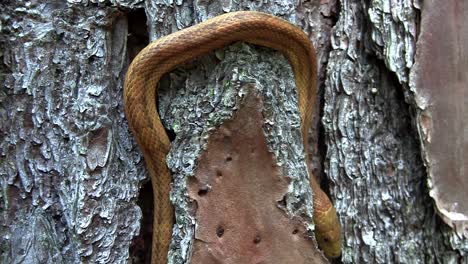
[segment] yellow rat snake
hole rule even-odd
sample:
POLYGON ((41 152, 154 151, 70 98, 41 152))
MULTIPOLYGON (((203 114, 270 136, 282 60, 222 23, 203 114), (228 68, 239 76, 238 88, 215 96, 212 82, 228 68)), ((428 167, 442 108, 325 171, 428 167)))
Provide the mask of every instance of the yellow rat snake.
MULTIPOLYGON (((158 115, 155 97, 158 83, 162 76, 179 65, 214 50, 238 41, 242 41, 271 48, 282 52, 289 60, 292 66, 298 91, 298 101, 301 119, 301 130, 306 151, 308 143, 308 132, 314 107, 317 82, 317 69, 315 51, 308 38, 301 30, 284 20, 268 14, 250 11, 241 11, 224 14, 161 38, 150 44, 137 55, 131 64, 126 75, 124 93, 125 111, 131 129, 143 154, 150 174, 154 196, 154 213, 152 251, 152 263, 167 263, 167 253, 171 238, 174 214, 169 198, 171 175, 166 165, 165 159, 170 147, 170 141, 158 115)), ((314 220, 316 227, 315 233, 319 246, 328 257, 338 257, 341 253, 340 227, 335 209, 312 175, 310 183, 314 193, 314 220)))

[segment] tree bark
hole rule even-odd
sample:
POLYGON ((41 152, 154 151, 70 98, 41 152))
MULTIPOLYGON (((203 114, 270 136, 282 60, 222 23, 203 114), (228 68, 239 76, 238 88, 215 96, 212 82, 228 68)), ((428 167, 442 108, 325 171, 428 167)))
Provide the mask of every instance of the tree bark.
POLYGON ((331 42, 333 46, 327 68, 327 73, 323 122, 327 149, 325 172, 332 182, 330 191, 336 198, 336 204, 345 234, 343 262, 352 263, 368 262, 383 263, 401 262, 406 263, 465 263, 467 259, 468 241, 446 225, 436 215, 426 182, 426 170, 422 162, 415 115, 419 112, 418 96, 409 82, 409 74, 414 62, 420 14, 420 8, 417 1, 390 1, 342 1, 339 18, 333 30, 331 42))
MULTIPOLYGON (((0 160, 2 263, 139 263, 147 261, 151 249, 147 236, 152 227, 151 205, 146 191, 140 191, 147 181, 143 159, 126 123, 122 99, 123 79, 129 62, 147 42, 223 13, 240 10, 257 10, 277 15, 299 26, 309 35, 317 50, 321 91, 316 109, 316 120, 311 130, 312 170, 321 177, 323 186, 330 192, 342 223, 343 249, 342 261, 346 263, 468 263, 468 242, 440 220, 429 195, 416 121, 417 106, 409 74, 413 66, 421 12, 419 2, 410 0, 360 1, 278 1, 261 3, 246 1, 120 1, 70 0, 66 3, 51 1, 1 1, 0 6, 1 49, 0 80, 3 86, 0 95, 0 160)), ((285 198, 285 213, 310 217, 312 196, 308 188, 303 160, 293 76, 289 65, 283 56, 269 50, 242 44, 237 44, 203 57, 170 73, 161 83, 159 110, 166 128, 176 133, 167 164, 175 172, 172 198, 177 212, 177 222, 169 256, 169 263, 189 263, 195 232, 195 215, 187 193, 187 179, 194 174, 196 162, 206 144, 208 132, 230 118, 240 106, 244 95, 243 84, 254 82, 265 103, 264 116, 270 121, 264 130, 269 148, 288 175, 296 175, 285 198)))
POLYGON ((2 195, 2 263, 126 263, 129 258, 128 248, 139 231, 142 214, 135 202, 145 174, 139 151, 133 151, 135 145, 124 118, 122 102, 122 85, 127 62, 126 48, 127 32, 127 17, 116 8, 108 7, 70 5, 56 1, 3 1, 0 5, 1 15, 2 41, 1 145, 0 168, 2 195))

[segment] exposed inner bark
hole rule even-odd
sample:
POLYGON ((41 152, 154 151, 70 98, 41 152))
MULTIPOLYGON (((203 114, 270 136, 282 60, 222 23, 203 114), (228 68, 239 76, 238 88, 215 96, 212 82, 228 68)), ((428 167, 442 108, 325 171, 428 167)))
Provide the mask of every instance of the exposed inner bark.
POLYGON ((198 207, 196 215, 197 225, 191 263, 312 263, 321 262, 313 242, 300 222, 289 218, 278 206, 288 189, 289 178, 282 175, 275 158, 268 150, 262 127, 264 120, 262 113, 263 104, 260 98, 250 92, 244 104, 231 120, 226 122, 209 137, 206 151, 202 153, 195 175, 189 182, 189 194, 197 203, 198 207))
POLYGON ((421 33, 418 42, 418 51, 415 65, 413 69, 414 87, 418 97, 416 101, 418 108, 418 126, 421 140, 423 157, 428 171, 430 194, 433 198, 437 209, 443 220, 453 228, 462 237, 468 238, 468 191, 468 177, 466 177, 468 165, 468 159, 465 155, 468 151, 468 130, 466 121, 468 117, 468 102, 466 98, 468 78, 468 74, 466 70, 468 66, 468 30, 466 26, 466 18, 468 14, 468 1, 452 1, 446 2, 426 1, 421 23, 421 33))

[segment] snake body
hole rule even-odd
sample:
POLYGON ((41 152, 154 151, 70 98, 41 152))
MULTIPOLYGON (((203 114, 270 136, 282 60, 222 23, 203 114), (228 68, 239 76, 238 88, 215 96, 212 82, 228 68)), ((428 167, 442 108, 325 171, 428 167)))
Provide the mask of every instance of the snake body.
MULTIPOLYGON (((238 41, 242 41, 271 48, 282 52, 289 60, 292 66, 298 91, 298 101, 301 118, 301 129, 305 148, 307 151, 308 139, 308 132, 314 107, 317 82, 317 69, 315 51, 308 38, 300 29, 281 19, 268 14, 250 11, 227 13, 161 38, 150 44, 137 55, 131 64, 126 75, 124 93, 125 111, 130 127, 143 154, 151 179, 154 196, 154 212, 152 254, 152 263, 166 263, 168 247, 170 243, 174 216, 173 208, 169 198, 171 176, 165 162, 166 155, 170 148, 170 141, 158 115, 155 100, 158 82, 163 75, 177 66, 216 49, 223 47, 238 41)), ((319 246, 328 257, 338 257, 341 253, 340 226, 333 206, 312 175, 309 182, 314 192, 314 221, 316 225, 315 233, 319 246)))

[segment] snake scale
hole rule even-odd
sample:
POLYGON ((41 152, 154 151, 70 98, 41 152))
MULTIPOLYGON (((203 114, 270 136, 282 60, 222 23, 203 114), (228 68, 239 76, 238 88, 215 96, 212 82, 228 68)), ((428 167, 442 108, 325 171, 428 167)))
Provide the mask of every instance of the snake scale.
MULTIPOLYGON (((166 263, 167 253, 171 238, 174 214, 169 198, 171 175, 164 160, 170 148, 170 141, 158 115, 155 97, 159 80, 163 75, 181 64, 214 50, 238 41, 242 41, 271 48, 282 52, 289 60, 292 66, 298 91, 298 101, 301 119, 301 129, 304 146, 307 151, 308 139, 308 132, 314 107, 317 82, 317 69, 315 51, 308 38, 301 30, 284 20, 265 13, 249 11, 240 11, 221 15, 161 38, 145 47, 133 60, 126 75, 124 91, 125 112, 131 129, 142 152, 150 175, 154 196, 154 212, 152 254, 152 263, 166 263)), ((315 233, 319 246, 328 257, 338 257, 341 253, 340 227, 335 209, 325 193, 321 189, 312 175, 310 183, 314 193, 314 220, 316 227, 315 233)))

